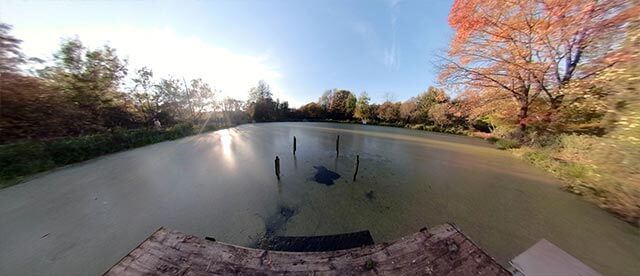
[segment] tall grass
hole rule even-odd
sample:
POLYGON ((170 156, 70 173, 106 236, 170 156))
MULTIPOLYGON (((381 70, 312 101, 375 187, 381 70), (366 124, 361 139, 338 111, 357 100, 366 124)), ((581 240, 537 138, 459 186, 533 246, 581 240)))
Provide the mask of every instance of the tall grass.
POLYGON ((640 227, 640 147, 621 140, 608 137, 599 137, 583 135, 560 135, 553 144, 542 146, 527 146, 512 151, 531 163, 556 175, 566 183, 566 190, 585 197, 617 215, 623 219, 640 227))

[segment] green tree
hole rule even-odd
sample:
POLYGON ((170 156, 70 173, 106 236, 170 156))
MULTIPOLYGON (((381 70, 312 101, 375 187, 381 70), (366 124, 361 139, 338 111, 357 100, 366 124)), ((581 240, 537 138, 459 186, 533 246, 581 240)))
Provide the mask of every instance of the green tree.
POLYGON ((136 76, 132 78, 133 86, 130 90, 131 96, 135 102, 135 107, 140 115, 142 116, 144 122, 149 126, 151 126, 153 119, 157 117, 157 115, 160 110, 161 97, 157 89, 154 89, 155 84, 153 82, 153 71, 146 67, 144 67, 136 71, 136 76))
POLYGON ((190 85, 186 90, 184 102, 186 102, 186 107, 188 116, 187 120, 191 122, 197 122, 203 119, 205 114, 211 112, 215 108, 216 104, 214 100, 215 94, 218 92, 214 90, 205 82, 201 78, 191 80, 190 85))
POLYGON ((251 88, 249 92, 249 97, 248 101, 252 103, 254 103, 268 100, 272 100, 272 93, 270 87, 264 80, 260 80, 256 86, 251 88))
POLYGON ((131 118, 126 118, 125 122, 118 121, 122 116, 129 112, 124 108, 126 101, 125 95, 119 92, 120 85, 127 74, 126 61, 119 58, 114 49, 106 45, 99 49, 92 50, 85 48, 80 40, 76 38, 64 41, 58 51, 54 56, 55 65, 46 68, 39 72, 41 77, 45 78, 55 89, 65 93, 77 106, 89 113, 88 114, 95 123, 109 127, 130 123, 131 118))
POLYGON ((36 139, 79 135, 87 132, 91 133, 97 131, 94 125, 84 120, 86 113, 82 111, 62 93, 52 88, 39 78, 8 72, 0 73, 0 144, 12 142, 23 139, 36 139))
POLYGON ((328 109, 329 113, 333 119, 348 119, 352 118, 356 103, 356 99, 354 95, 350 91, 346 90, 336 90, 333 94, 330 104, 328 109))
POLYGON ((220 108, 221 108, 224 120, 229 124, 233 124, 242 122, 246 121, 247 117, 244 107, 245 105, 243 101, 227 97, 220 103, 220 108))
POLYGON ((172 77, 161 79, 154 87, 155 92, 158 96, 158 100, 160 104, 159 110, 156 115, 163 125, 170 125, 180 121, 183 121, 186 117, 185 111, 182 107, 183 95, 182 89, 183 85, 180 80, 172 77))
POLYGON ((370 98, 367 93, 363 91, 358 98, 356 104, 355 112, 354 113, 354 117, 355 117, 363 121, 363 122, 367 122, 369 119, 369 106, 370 98))
POLYGON ((419 95, 416 99, 416 105, 418 120, 423 123, 427 123, 430 122, 428 113, 431 108, 435 105, 439 103, 449 102, 449 97, 444 90, 430 86, 427 91, 419 95))
POLYGON ((278 104, 272 100, 272 95, 271 90, 268 84, 264 81, 260 80, 256 86, 251 88, 249 92, 249 98, 248 102, 249 108, 249 114, 252 119, 256 121, 272 121, 277 119, 277 112, 278 104))
POLYGON ((379 112, 379 109, 380 105, 374 103, 369 105, 368 113, 367 118, 368 116, 369 120, 375 122, 380 120, 378 110, 379 112))
POLYGON ((285 120, 289 118, 290 112, 292 110, 290 110, 288 101, 280 102, 279 99, 276 101, 277 113, 277 119, 280 120, 285 120))
POLYGON ((119 126, 124 127, 133 125, 133 114, 129 110, 127 97, 118 90, 127 74, 126 61, 119 58, 115 50, 107 45, 95 50, 87 49, 78 38, 65 40, 53 57, 54 64, 38 72, 54 89, 63 92, 74 103, 88 114, 87 120, 91 121, 98 125, 109 127, 119 126))
POLYGON ((356 107, 357 101, 357 100, 354 94, 353 93, 349 93, 346 104, 346 114, 347 118, 352 118, 354 115, 356 107))
POLYGON ((315 119, 319 119, 324 117, 324 110, 320 104, 313 102, 311 102, 301 107, 300 110, 301 113, 304 118, 315 119))
POLYGON ((243 107, 244 105, 243 101, 235 99, 228 97, 227 97, 222 101, 221 106, 222 110, 226 112, 234 112, 243 111, 243 107))

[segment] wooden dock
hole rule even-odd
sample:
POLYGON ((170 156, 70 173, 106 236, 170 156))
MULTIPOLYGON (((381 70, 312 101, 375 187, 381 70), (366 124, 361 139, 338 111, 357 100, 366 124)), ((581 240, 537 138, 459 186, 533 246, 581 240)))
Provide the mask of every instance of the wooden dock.
POLYGON ((322 252, 294 252, 272 251, 242 247, 205 239, 163 228, 159 229, 110 269, 105 275, 225 275, 229 274, 258 275, 302 274, 345 275, 361 274, 370 275, 510 275, 505 269, 477 246, 455 226, 446 224, 429 229, 425 229, 392 242, 364 246, 350 249, 322 252))

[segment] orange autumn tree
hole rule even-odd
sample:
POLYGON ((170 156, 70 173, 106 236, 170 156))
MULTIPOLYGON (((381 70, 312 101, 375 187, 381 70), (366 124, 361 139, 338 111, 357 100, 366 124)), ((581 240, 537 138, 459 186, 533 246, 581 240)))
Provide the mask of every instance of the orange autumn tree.
POLYGON ((520 133, 525 131, 529 118, 529 108, 541 92, 536 86, 536 78, 543 75, 544 65, 536 62, 535 53, 536 45, 540 45, 542 41, 537 41, 536 33, 540 31, 543 19, 536 11, 536 3, 532 1, 462 0, 456 0, 449 15, 449 24, 455 29, 455 35, 452 42, 440 76, 442 80, 449 84, 465 86, 468 90, 490 90, 509 95, 516 104, 518 109, 517 116, 520 133))
POLYGON ((571 93, 571 86, 579 86, 586 83, 588 87, 606 70, 629 58, 630 53, 622 47, 628 32, 629 23, 640 15, 640 6, 628 0, 608 0, 604 1, 584 0, 546 0, 539 2, 544 15, 544 27, 539 35, 543 43, 538 51, 539 62, 544 63, 547 69, 544 76, 536 80, 543 91, 549 104, 550 112, 554 112, 564 104, 569 104, 583 97, 588 90, 583 87, 579 93, 571 93))
POLYGON ((510 97, 517 107, 517 120, 519 133, 522 134, 531 120, 530 116, 531 106, 542 94, 550 110, 559 108, 564 100, 563 91, 573 80, 590 78, 624 58, 616 49, 625 32, 615 32, 625 27, 628 20, 638 8, 625 0, 611 0, 607 1, 585 0, 455 0, 449 16, 449 23, 455 31, 448 55, 444 60, 440 76, 441 80, 448 84, 464 86, 466 90, 492 90, 510 97))

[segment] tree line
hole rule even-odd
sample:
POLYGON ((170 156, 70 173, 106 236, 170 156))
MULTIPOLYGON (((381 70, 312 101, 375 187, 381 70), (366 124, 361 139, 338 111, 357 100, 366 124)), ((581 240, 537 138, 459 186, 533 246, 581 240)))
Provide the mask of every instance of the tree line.
POLYGON ((244 113, 243 102, 229 98, 216 101, 216 96, 221 92, 214 89, 202 79, 187 80, 183 78, 170 77, 155 79, 153 71, 146 67, 137 69, 132 75, 127 66, 127 61, 119 57, 115 49, 107 45, 97 49, 89 49, 77 38, 65 39, 52 57, 52 61, 44 64, 42 60, 26 57, 20 48, 21 41, 10 34, 11 26, 0 22, 0 114, 0 129, 2 133, 2 144, 23 139, 41 139, 57 137, 77 136, 108 132, 120 129, 148 128, 159 126, 170 126, 183 123, 200 125, 211 119, 211 113, 217 110, 220 115, 216 120, 240 121, 245 118, 237 113, 244 113), (24 71, 24 65, 45 65, 43 69, 24 71))
POLYGON ((222 94, 201 79, 187 79, 175 77, 155 77, 153 70, 145 67, 130 71, 126 60, 118 56, 116 49, 106 45, 96 49, 90 49, 77 38, 65 39, 47 63, 39 59, 26 57, 20 48, 21 40, 11 35, 11 25, 0 23, 0 56, 2 63, 0 70, 0 128, 2 132, 2 144, 24 140, 82 136, 130 129, 166 127, 178 124, 190 124, 196 126, 211 124, 229 124, 292 120, 330 120, 393 124, 435 124, 441 126, 453 125, 455 115, 453 111, 458 105, 441 89, 431 87, 425 93, 404 102, 385 102, 381 104, 370 103, 370 97, 364 92, 357 97, 349 90, 333 89, 325 91, 317 102, 310 103, 296 109, 290 108, 288 102, 274 99, 270 86, 264 81, 260 81, 248 91, 248 99, 244 101, 230 98, 216 99, 222 94))
POLYGON ((456 98, 452 99, 442 88, 430 87, 425 91, 405 101, 392 101, 388 100, 380 104, 372 103, 367 92, 362 92, 356 97, 351 91, 340 89, 334 89, 325 91, 318 101, 306 104, 298 109, 299 116, 305 119, 323 119, 353 121, 366 124, 380 124, 418 128, 431 126, 438 127, 443 130, 449 128, 448 132, 459 132, 470 129, 486 130, 486 127, 469 123, 467 118, 462 111, 464 107, 464 102, 456 98))

